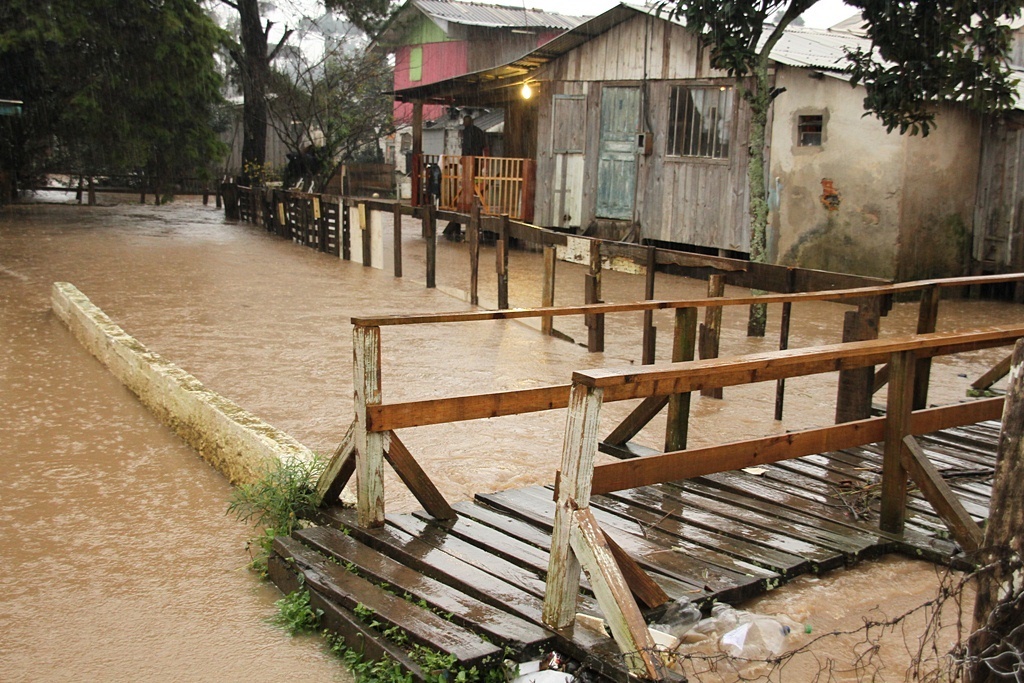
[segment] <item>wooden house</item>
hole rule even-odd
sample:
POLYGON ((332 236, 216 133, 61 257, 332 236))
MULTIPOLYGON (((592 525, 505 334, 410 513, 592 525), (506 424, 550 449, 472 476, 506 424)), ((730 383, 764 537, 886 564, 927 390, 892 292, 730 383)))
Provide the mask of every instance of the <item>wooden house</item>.
MULTIPOLYGON (((709 65, 709 51, 680 24, 645 8, 622 4, 573 28, 528 54, 501 65, 422 86, 397 90, 397 97, 422 104, 437 101, 506 107, 506 154, 536 161, 533 223, 577 232, 684 248, 706 253, 742 256, 749 252, 748 180, 749 112, 733 78, 709 65), (518 95, 522 86, 529 85, 533 96, 526 101, 518 95)), ((937 107, 936 128, 926 137, 888 133, 878 119, 864 114, 864 88, 851 86, 843 70, 844 48, 867 44, 856 19, 828 29, 791 27, 772 51, 772 74, 776 91, 766 135, 767 186, 769 202, 768 253, 770 262, 902 280, 1024 268, 1023 216, 1016 207, 1024 189, 1024 138, 1019 138, 1014 116, 990 120, 955 104, 937 107)))

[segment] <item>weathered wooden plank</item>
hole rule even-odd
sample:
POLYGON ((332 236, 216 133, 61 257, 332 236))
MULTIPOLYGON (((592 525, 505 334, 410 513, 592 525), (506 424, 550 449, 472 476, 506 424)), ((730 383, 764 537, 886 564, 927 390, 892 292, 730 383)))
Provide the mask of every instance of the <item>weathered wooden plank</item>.
POLYGON ((612 554, 615 561, 633 596, 647 608, 656 608, 670 601, 670 597, 650 575, 644 571, 634 559, 610 537, 604 535, 604 540, 612 554))
MULTIPOLYGON (((644 311, 643 315, 642 360, 642 364, 649 365, 655 363, 656 351, 656 329, 653 324, 653 311, 644 311)), ((656 249, 648 246, 645 267, 645 289, 644 300, 651 300, 655 299, 656 265, 656 249)))
MULTIPOLYGON (((640 489, 633 489, 614 496, 597 496, 592 499, 592 506, 630 518, 650 529, 656 529, 691 543, 697 543, 737 559, 765 567, 778 574, 793 576, 806 570, 809 561, 804 557, 794 555, 748 539, 753 536, 759 536, 761 542, 780 539, 778 534, 757 533, 748 529, 742 530, 736 535, 726 535, 727 531, 742 526, 717 516, 683 505, 665 510, 658 499, 651 500, 650 493, 653 489, 645 487, 640 489), (700 525, 693 523, 699 519, 706 525, 700 525)), ((804 547, 813 553, 820 549, 805 542, 804 547)))
POLYGON ((388 432, 385 440, 387 445, 384 456, 395 471, 420 503, 430 514, 439 519, 454 519, 457 515, 399 438, 394 432, 388 432))
POLYGON ((369 429, 368 407, 379 405, 382 401, 381 384, 380 329, 375 327, 354 327, 353 332, 353 343, 354 357, 353 380, 355 395, 355 414, 354 447, 357 455, 356 469, 357 507, 360 524, 367 527, 384 525, 384 479, 383 434, 369 429))
POLYGON ((486 659, 500 657, 501 649, 476 635, 412 603, 390 594, 379 587, 329 561, 322 555, 292 538, 278 537, 274 543, 274 550, 282 557, 294 563, 304 576, 305 583, 342 607, 351 611, 361 604, 373 611, 375 619, 389 626, 400 626, 413 642, 434 648, 443 653, 453 655, 465 666, 479 665, 486 659))
POLYGON ((576 595, 578 591, 581 567, 570 547, 570 537, 574 510, 588 505, 598 438, 597 434, 603 391, 574 385, 572 389, 564 436, 561 463, 562 483, 553 515, 553 528, 544 604, 544 623, 554 628, 563 628, 573 623, 576 611, 576 595))
POLYGON ((537 624, 541 624, 542 602, 540 598, 470 564, 456 558, 402 531, 390 526, 373 529, 362 529, 357 523, 356 517, 349 511, 338 508, 331 508, 322 512, 322 521, 345 530, 361 542, 404 565, 431 577, 491 606, 508 611, 537 624))
MULTIPOLYGON (((835 418, 836 423, 865 419, 871 416, 871 402, 874 391, 874 368, 871 365, 840 370, 838 383, 835 418)), ((860 305, 856 311, 846 312, 842 338, 843 343, 871 340, 878 337, 880 311, 880 303, 877 297, 868 300, 860 305)))
POLYGON ((293 564, 288 562, 276 554, 272 554, 268 561, 268 574, 271 580, 283 593, 288 594, 303 588, 309 591, 311 608, 322 611, 320 622, 322 627, 342 637, 348 647, 362 654, 367 661, 375 661, 389 658, 396 662, 411 675, 412 681, 422 683, 427 679, 419 665, 409 657, 405 649, 376 634, 350 612, 338 606, 318 591, 307 586, 299 580, 299 574, 293 564))
POLYGON ((570 544, 583 569, 590 578, 607 624, 624 657, 627 666, 633 674, 651 680, 661 680, 660 666, 654 652, 654 642, 606 542, 604 535, 587 508, 573 510, 570 534, 570 544))
POLYGON ((964 506, 946 483, 912 436, 908 436, 903 439, 905 448, 902 453, 902 464, 939 516, 946 522, 954 538, 967 553, 973 553, 980 547, 983 539, 982 530, 968 513, 964 506))
POLYGON ((431 607, 451 614, 452 621, 466 628, 483 633, 495 642, 512 648, 519 653, 527 655, 539 654, 554 638, 554 634, 547 630, 515 615, 482 602, 373 550, 352 537, 330 527, 312 527, 296 534, 306 544, 344 564, 352 563, 361 575, 380 583, 386 583, 399 594, 408 594, 415 600, 423 600, 431 607))
POLYGON ((350 425, 345 435, 333 453, 316 485, 316 505, 331 504, 336 504, 343 489, 355 471, 356 466, 355 443, 355 436, 356 424, 354 420, 350 425))
POLYGON ((1002 378, 1007 375, 1011 366, 1012 352, 971 384, 972 389, 979 391, 985 391, 1002 378))
MULTIPOLYGON (((935 331, 938 317, 940 291, 935 284, 922 289, 917 330, 917 334, 927 334, 935 331)), ((930 378, 931 358, 921 358, 916 361, 914 377, 913 408, 918 409, 926 407, 930 378)))
MULTIPOLYGON (((789 343, 789 335, 791 316, 792 302, 787 302, 783 304, 780 325, 780 333, 779 350, 787 350, 789 343)), ((776 384, 776 393, 774 419, 780 422, 783 418, 783 414, 785 390, 785 379, 779 379, 776 384)))
MULTIPOLYGON (((555 248, 551 246, 545 246, 543 258, 544 266, 544 271, 541 307, 553 307, 555 298, 555 286, 557 255, 555 248)), ((550 336, 553 328, 553 316, 545 316, 541 318, 541 333, 550 336)))
POLYGON ((618 400, 691 390, 708 386, 727 386, 862 367, 878 364, 894 353, 912 350, 917 357, 942 355, 1007 345, 1024 335, 1024 326, 988 327, 966 332, 947 332, 924 335, 811 347, 728 358, 697 361, 680 366, 659 366, 635 368, 627 372, 600 369, 573 372, 573 381, 589 386, 608 389, 631 386, 631 390, 624 389, 619 392, 606 392, 606 400, 618 400))
POLYGON ((403 277, 402 238, 402 212, 400 204, 395 203, 393 207, 393 261, 394 277, 403 277))

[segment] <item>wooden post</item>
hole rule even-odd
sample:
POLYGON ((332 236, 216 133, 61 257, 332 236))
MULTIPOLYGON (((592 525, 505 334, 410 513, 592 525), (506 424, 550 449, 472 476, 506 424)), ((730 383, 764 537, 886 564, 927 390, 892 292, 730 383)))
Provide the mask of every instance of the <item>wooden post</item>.
POLYGON ((223 185, 218 185, 215 191, 215 209, 222 209, 222 191, 223 185))
POLYGON ((1020 663, 1013 655, 1024 650, 1024 603, 1021 582, 1021 559, 1024 555, 1024 496, 1021 492, 1021 483, 1024 479, 1024 375, 1024 340, 1018 340, 1014 349, 1005 400, 988 519, 985 529, 982 554, 979 558, 982 568, 978 574, 973 631, 968 647, 969 682, 984 683, 1008 680, 1005 675, 998 675, 987 665, 1001 656, 1020 663))
POLYGON ((354 363, 353 374, 355 397, 355 432, 357 501, 357 513, 360 526, 367 528, 384 526, 384 433, 368 431, 367 406, 378 405, 382 402, 381 383, 381 349, 380 328, 355 326, 353 330, 354 363))
POLYGON ((499 223, 499 237, 496 243, 496 265, 498 294, 498 309, 509 309, 508 290, 508 261, 509 237, 509 214, 502 214, 499 223))
MULTIPOLYGON (((654 363, 656 354, 656 329, 653 324, 653 311, 648 310, 643 313, 642 364, 647 365, 654 363)), ((645 300, 654 300, 656 263, 656 247, 648 246, 647 253, 645 287, 645 300)))
POLYGON ((891 354, 884 442, 880 528, 886 532, 898 534, 903 533, 907 493, 907 473, 902 463, 903 438, 910 433, 914 380, 915 358, 913 351, 904 351, 891 354))
POLYGON ((393 207, 393 248, 394 270, 394 277, 403 277, 402 248, 402 214, 400 202, 396 201, 393 207))
POLYGON ((459 163, 460 171, 460 178, 458 196, 456 200, 456 204, 459 212, 468 213, 471 209, 475 195, 474 190, 475 172, 475 157, 471 156, 462 156, 459 163))
POLYGON ((475 199, 471 208, 469 225, 467 229, 467 236, 469 245, 470 265, 470 304, 476 307, 479 303, 479 271, 480 249, 481 207, 479 201, 475 199))
MULTIPOLYGON (((792 302, 783 302, 780 326, 780 335, 779 350, 787 350, 791 315, 792 302)), ((777 380, 774 420, 783 420, 783 407, 785 391, 785 379, 777 380)))
MULTIPOLYGON (((96 205, 96 196, 94 179, 91 175, 88 179, 88 189, 87 193, 88 197, 88 205, 92 206, 96 205)), ((159 204, 159 197, 160 196, 156 195, 156 203, 159 204)))
MULTIPOLYGON (((871 413, 871 402, 874 391, 874 366, 840 371, 836 405, 836 424, 869 418, 871 413)), ((880 302, 877 296, 858 306, 858 311, 847 312, 844 320, 843 343, 877 339, 880 314, 880 302)))
MULTIPOLYGON (((932 285, 922 291, 917 330, 917 334, 924 334, 936 331, 940 293, 937 285, 932 285)), ((915 375, 914 397, 913 404, 914 409, 922 409, 927 407, 927 399, 930 376, 931 358, 922 358, 917 360, 915 375)))
MULTIPOLYGON (((700 326, 699 337, 699 354, 701 359, 717 358, 719 354, 722 314, 722 306, 708 306, 705 312, 705 323, 700 326)), ((708 297, 722 297, 724 292, 725 279, 723 275, 708 275, 708 297)), ((721 388, 701 389, 701 396, 720 399, 724 396, 721 388)))
POLYGON ((370 221, 372 220, 371 211, 365 203, 359 203, 357 206, 357 211, 359 218, 359 225, 361 233, 362 261, 364 267, 372 267, 372 243, 370 225, 370 221))
POLYGON ((423 153, 423 101, 414 101, 413 106, 412 129, 412 150, 413 165, 411 206, 419 206, 424 203, 426 193, 423 183, 424 166, 422 157, 423 153))
MULTIPOLYGON (((544 248, 544 274, 541 307, 550 307, 554 306, 555 293, 556 259, 557 254, 554 246, 546 245, 544 248)), ((553 328, 553 316, 548 315, 541 318, 541 330, 543 334, 551 336, 553 328)))
MULTIPOLYGON (((673 394, 669 399, 666 432, 665 448, 666 452, 681 450, 687 448, 688 422, 691 393, 673 394)), ((697 323, 697 309, 693 307, 676 309, 672 356, 673 363, 690 361, 694 359, 697 323)))
MULTIPOLYGON (((590 240, 590 257, 589 272, 585 279, 585 304, 591 304, 601 303, 601 273, 602 269, 600 249, 601 240, 590 240)), ((588 331, 588 352, 604 352, 604 314, 586 314, 585 321, 588 331)))
POLYGON ((552 536, 543 613, 543 621, 552 628, 559 629, 567 627, 574 622, 581 567, 576 555, 571 551, 570 542, 574 511, 589 505, 591 483, 598 441, 599 416, 604 390, 574 383, 571 389, 564 435, 558 494, 552 536))
POLYGON ((424 236, 426 240, 426 288, 436 288, 436 208, 432 203, 425 206, 424 221, 424 236))
POLYGON ((524 159, 522 171, 522 189, 520 213, 520 219, 525 222, 532 223, 534 216, 534 212, 536 181, 536 161, 532 159, 524 159))
POLYGON ((342 259, 347 260, 351 260, 351 218, 347 200, 344 197, 339 200, 339 214, 341 225, 342 259))
MULTIPOLYGON (((203 202, 203 206, 208 206, 209 200, 209 191, 208 184, 204 183, 202 192, 203 202)), ((143 203, 145 203, 143 197, 143 203)))

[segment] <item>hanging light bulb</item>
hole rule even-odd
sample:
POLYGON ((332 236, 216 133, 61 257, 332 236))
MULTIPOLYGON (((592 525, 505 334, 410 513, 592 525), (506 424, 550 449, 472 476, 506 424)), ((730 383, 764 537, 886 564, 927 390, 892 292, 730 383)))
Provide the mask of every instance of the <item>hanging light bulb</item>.
POLYGON ((529 99, 532 97, 533 91, 528 82, 523 84, 521 91, 521 96, 525 99, 529 99))

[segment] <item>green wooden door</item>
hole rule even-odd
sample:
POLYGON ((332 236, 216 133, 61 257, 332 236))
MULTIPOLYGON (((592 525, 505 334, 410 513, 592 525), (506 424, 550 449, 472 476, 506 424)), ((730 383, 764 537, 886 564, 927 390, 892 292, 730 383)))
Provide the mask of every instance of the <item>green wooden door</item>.
POLYGON ((601 107, 597 181, 598 185, 596 209, 596 217, 628 220, 633 218, 638 157, 636 151, 640 106, 639 88, 633 87, 604 87, 601 94, 601 107))

